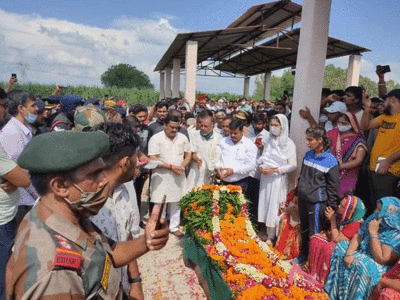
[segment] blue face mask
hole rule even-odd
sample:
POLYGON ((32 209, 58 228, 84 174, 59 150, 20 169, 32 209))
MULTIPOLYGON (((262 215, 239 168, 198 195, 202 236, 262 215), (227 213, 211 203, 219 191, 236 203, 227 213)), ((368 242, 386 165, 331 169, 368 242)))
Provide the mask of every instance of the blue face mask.
POLYGON ((30 114, 26 117, 24 117, 26 121, 27 122, 31 124, 34 123, 37 117, 37 115, 35 114, 30 114))

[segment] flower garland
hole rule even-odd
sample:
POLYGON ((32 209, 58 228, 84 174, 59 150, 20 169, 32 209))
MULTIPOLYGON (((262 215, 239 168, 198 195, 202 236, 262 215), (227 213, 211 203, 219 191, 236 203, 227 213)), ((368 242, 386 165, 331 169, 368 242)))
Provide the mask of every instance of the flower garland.
MULTIPOLYGON (((268 288, 278 287, 285 289, 289 289, 289 284, 287 278, 277 278, 261 273, 256 267, 246 264, 241 264, 237 262, 235 258, 228 250, 222 241, 221 234, 221 230, 219 216, 219 202, 220 192, 229 192, 231 189, 222 187, 218 191, 216 188, 213 192, 212 225, 212 234, 216 249, 219 255, 223 256, 228 264, 232 266, 237 273, 246 275, 258 284, 261 284, 268 288)), ((292 266, 288 263, 280 260, 278 255, 264 242, 258 238, 248 217, 248 213, 246 201, 240 188, 239 197, 242 208, 242 213, 245 218, 245 225, 246 231, 250 238, 256 241, 260 248, 275 265, 279 266, 286 275, 290 273, 292 266)), ((324 291, 305 280, 300 275, 296 274, 293 282, 297 287, 306 289, 312 292, 321 293, 324 291)))
POLYGON ((245 198, 240 187, 233 185, 224 186, 205 184, 195 188, 181 199, 180 206, 184 214, 184 228, 204 247, 214 266, 219 272, 231 290, 235 300, 243 300, 303 299, 310 300, 321 299, 326 300, 328 299, 321 286, 313 284, 313 280, 307 280, 307 275, 303 274, 286 262, 282 261, 279 253, 273 248, 259 239, 250 221, 245 198))

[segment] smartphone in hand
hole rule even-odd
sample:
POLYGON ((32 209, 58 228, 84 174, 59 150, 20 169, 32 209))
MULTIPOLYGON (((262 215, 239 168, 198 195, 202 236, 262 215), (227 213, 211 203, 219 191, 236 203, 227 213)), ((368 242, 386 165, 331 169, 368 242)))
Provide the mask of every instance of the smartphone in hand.
POLYGON ((161 218, 163 214, 164 207, 166 206, 166 195, 164 195, 162 201, 158 217, 157 218, 155 229, 155 230, 159 230, 161 227, 161 218))

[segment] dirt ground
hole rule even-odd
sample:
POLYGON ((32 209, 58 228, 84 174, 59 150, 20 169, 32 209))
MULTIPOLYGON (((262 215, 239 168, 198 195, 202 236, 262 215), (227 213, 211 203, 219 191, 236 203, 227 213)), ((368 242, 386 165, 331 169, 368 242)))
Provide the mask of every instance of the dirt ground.
MULTIPOLYGON (((139 267, 143 281, 142 281, 145 298, 147 300, 206 300, 204 293, 198 282, 195 272, 185 266, 183 260, 183 239, 179 239, 171 234, 167 246, 161 250, 149 252, 138 260, 139 267)), ((147 196, 148 186, 145 185, 142 198, 142 212, 144 221, 146 221, 148 216, 147 214, 148 210, 147 196)))

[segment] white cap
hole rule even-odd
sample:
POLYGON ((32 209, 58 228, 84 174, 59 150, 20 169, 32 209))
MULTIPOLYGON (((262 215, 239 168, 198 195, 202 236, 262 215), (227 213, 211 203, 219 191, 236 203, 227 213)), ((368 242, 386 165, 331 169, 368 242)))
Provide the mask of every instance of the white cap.
POLYGON ((325 108, 325 112, 326 111, 329 113, 334 113, 338 112, 345 113, 347 112, 347 108, 345 104, 343 102, 339 101, 334 101, 329 107, 325 108))

